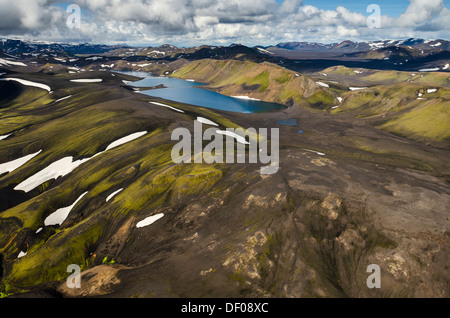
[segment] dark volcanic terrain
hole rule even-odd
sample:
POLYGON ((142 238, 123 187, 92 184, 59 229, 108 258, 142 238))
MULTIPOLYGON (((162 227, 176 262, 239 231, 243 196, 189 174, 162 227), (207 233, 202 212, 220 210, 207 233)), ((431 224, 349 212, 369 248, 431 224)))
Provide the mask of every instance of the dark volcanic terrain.
POLYGON ((200 58, 148 59, 149 65, 140 67, 128 58, 102 55, 102 62, 79 56, 78 64, 39 57, 32 59, 8 59, 0 68, 1 78, 15 78, 49 86, 50 91, 9 80, 0 80, 0 168, 6 169, 6 163, 30 155, 34 156, 14 170, 0 173, 0 293, 6 297, 426 297, 450 297, 450 211, 449 86, 448 73, 440 72, 412 76, 411 72, 379 71, 338 66, 305 75, 267 60, 266 54, 250 60, 234 55, 215 59, 206 54, 200 58), (200 116, 218 124, 220 128, 280 128, 280 168, 275 175, 260 175, 261 164, 175 164, 171 159, 171 133, 176 128, 185 127, 193 131, 194 121, 200 116), (229 95, 240 93, 287 105, 286 110, 256 114, 230 113, 154 98, 137 92, 126 83, 139 79, 113 71, 138 69, 184 78, 202 79, 213 89, 229 95), (369 289, 366 284, 367 268, 371 263, 381 266, 381 289, 369 289), (77 264, 82 268, 81 289, 69 289, 66 284, 69 264, 77 264), (15 189, 45 168, 49 179, 26 191, 15 189), (48 216, 70 205, 71 209, 61 224, 48 224, 48 216), (83 159, 74 169, 57 178, 54 163, 68 158, 65 168, 83 159), (138 132, 144 133, 140 137, 111 148, 112 143, 138 132), (149 226, 136 226, 151 216, 162 216, 149 226), (297 126, 277 124, 282 119, 296 119, 297 126), (359 84, 359 90, 348 89, 359 84))

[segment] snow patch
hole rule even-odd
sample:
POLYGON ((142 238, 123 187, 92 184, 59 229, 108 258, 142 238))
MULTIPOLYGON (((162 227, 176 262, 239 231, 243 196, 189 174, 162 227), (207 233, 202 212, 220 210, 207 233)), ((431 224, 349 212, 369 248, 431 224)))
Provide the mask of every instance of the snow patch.
POLYGON ((325 83, 321 82, 316 82, 318 85, 329 88, 329 85, 325 83))
POLYGON ((73 157, 65 157, 51 164, 47 167, 25 180, 13 189, 17 191, 21 190, 27 193, 43 183, 56 178, 62 177, 70 173, 78 167, 92 158, 89 158, 73 161, 73 157))
POLYGON ((267 54, 273 55, 274 53, 267 50, 260 48, 256 48, 261 52, 267 54))
POLYGON ((201 123, 204 124, 215 126, 219 126, 219 125, 208 119, 201 117, 197 117, 197 119, 196 120, 201 123))
POLYGON ((102 68, 112 68, 116 65, 114 63, 110 65, 102 64, 101 65, 102 68))
POLYGON ((249 145, 250 143, 245 140, 245 138, 235 133, 230 131, 216 130, 216 134, 217 133, 221 135, 224 135, 232 137, 236 139, 236 141, 242 144, 249 145))
POLYGON ((17 169, 42 152, 42 150, 40 150, 40 151, 8 162, 1 164, 0 165, 0 174, 7 173, 9 173, 17 169))
POLYGON ((13 134, 9 134, 7 135, 2 135, 0 136, 0 140, 3 140, 7 138, 13 134))
POLYGON ((379 49, 379 48, 383 48, 384 47, 384 43, 382 42, 374 42, 376 43, 371 42, 373 43, 368 43, 372 50, 379 49))
POLYGON ((63 177, 69 174, 81 165, 87 162, 97 156, 109 150, 131 141, 138 138, 147 133, 148 132, 138 132, 140 133, 135 133, 120 139, 110 144, 106 149, 106 150, 98 153, 92 157, 73 161, 73 157, 66 157, 54 162, 42 170, 25 180, 14 188, 14 190, 28 192, 32 190, 43 183, 53 179, 58 179, 59 177, 63 177))
POLYGON ((73 208, 88 192, 84 192, 71 206, 59 209, 53 213, 48 216, 44 221, 45 226, 57 225, 61 225, 66 219, 73 208))
POLYGON ((86 60, 91 60, 95 61, 99 59, 103 59, 103 57, 96 56, 92 57, 86 58, 86 60))
POLYGON ((15 81, 25 86, 28 86, 40 88, 48 91, 49 93, 51 90, 51 88, 47 85, 30 81, 16 78, 2 78, 0 80, 5 81, 15 81))
POLYGON ((136 224, 137 229, 138 228, 142 228, 148 226, 152 224, 163 217, 165 216, 163 215, 165 214, 162 213, 158 214, 148 217, 141 221, 136 224))
POLYGON ((109 195, 106 199, 106 202, 110 201, 112 198, 122 191, 123 191, 123 188, 122 188, 118 190, 109 195))
POLYGON ((231 96, 234 98, 246 100, 260 101, 260 99, 252 98, 248 96, 231 96))
POLYGON ((326 154, 312 150, 308 149, 302 149, 302 150, 315 153, 321 156, 325 156, 326 154))
POLYGON ((156 102, 149 102, 149 103, 159 106, 166 107, 181 113, 184 113, 184 111, 168 105, 156 102))
POLYGON ((6 65, 23 66, 27 66, 27 65, 21 62, 17 62, 4 59, 0 58, 0 65, 6 65))
POLYGON ((144 132, 140 132, 134 133, 132 134, 115 141, 108 146, 105 151, 111 150, 112 149, 129 142, 139 138, 144 135, 147 134, 147 131, 142 131, 144 132))
POLYGON ((82 83, 96 83, 104 81, 101 79, 73 79, 75 80, 70 80, 71 82, 82 83))
POLYGON ((54 102, 57 103, 61 101, 69 98, 73 96, 71 95, 64 97, 59 99, 54 102))
POLYGON ((420 72, 424 72, 437 71, 440 69, 438 68, 427 68, 423 69, 419 69, 418 71, 420 72))

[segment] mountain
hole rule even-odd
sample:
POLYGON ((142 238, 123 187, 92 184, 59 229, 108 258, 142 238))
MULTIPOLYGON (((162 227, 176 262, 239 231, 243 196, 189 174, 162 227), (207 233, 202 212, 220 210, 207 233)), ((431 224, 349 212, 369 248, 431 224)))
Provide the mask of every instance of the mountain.
POLYGON ((97 44, 91 44, 87 43, 79 44, 62 43, 50 42, 27 41, 8 39, 0 39, 0 49, 9 54, 18 55, 31 55, 35 56, 52 55, 69 55, 69 56, 77 54, 98 54, 105 53, 123 46, 112 46, 97 44))
MULTIPOLYGON (((199 297, 238 298, 449 297, 450 278, 449 265, 450 245, 448 208, 450 201, 449 125, 450 85, 447 71, 449 51, 438 49, 446 44, 412 40, 403 45, 367 44, 368 50, 356 51, 357 43, 345 41, 327 49, 310 43, 274 49, 310 57, 304 60, 281 58, 268 48, 239 45, 180 48, 168 44, 138 48, 116 47, 46 43, 5 42, 0 58, 0 297, 93 297, 192 298, 199 297), (169 76, 204 83, 198 90, 207 89, 243 99, 245 103, 265 101, 281 103, 285 106, 263 113, 232 112, 214 109, 214 98, 208 108, 151 96, 151 89, 165 89, 169 76), (260 154, 260 163, 233 156, 232 162, 176 163, 173 158, 177 127, 193 138, 204 130, 204 146, 211 148, 214 131, 214 154, 242 149, 242 138, 224 138, 232 129, 256 127, 245 136, 245 149, 260 154), (151 72, 155 75, 153 87, 138 87, 138 78, 118 71, 125 70, 151 72), (382 289, 369 289, 367 283, 371 263, 380 266, 382 289), (81 269, 81 288, 69 288, 67 281, 71 264, 81 269), (399 71, 390 69, 439 65, 439 72, 399 71), (276 174, 262 175, 261 167, 279 167, 276 174), (268 145, 272 156, 279 155, 279 166, 267 161, 268 145), (432 53, 420 55, 421 45, 434 45, 432 53), (70 57, 74 49, 92 53, 70 57), (323 59, 332 50, 338 58, 323 59), (296 69, 315 67, 306 74, 296 69), (200 131, 194 128, 204 122, 200 131), (353 63, 359 67, 342 66, 353 63)), ((201 154, 187 150, 191 162, 201 154)))
MULTIPOLYGON (((325 44, 308 42, 294 42, 280 43, 275 46, 275 48, 298 51, 311 51, 320 52, 329 51, 343 53, 361 52, 392 47, 407 47, 413 49, 413 48, 425 51, 435 51, 450 50, 450 42, 445 40, 428 40, 411 38, 406 40, 386 40, 380 41, 360 42, 344 41, 340 43, 325 44)), ((266 47, 267 50, 272 47, 266 47)))
POLYGON ((276 47, 289 50, 296 50, 315 51, 322 51, 332 49, 335 44, 323 44, 319 43, 303 42, 289 42, 285 43, 281 43, 277 45, 276 46, 276 47))
MULTIPOLYGON (((0 81, 1 110, 0 139, 0 297, 60 296, 69 297, 187 297, 249 298, 280 297, 448 297, 450 241, 448 229, 449 180, 448 144, 448 116, 449 94, 447 74, 437 72, 420 74, 337 68, 325 70, 327 75, 306 76, 267 62, 209 59, 189 62, 172 75, 207 81, 215 88, 252 96, 296 103, 281 110, 255 114, 227 112, 162 99, 135 92, 127 82, 139 79, 119 72, 80 70, 74 72, 61 61, 46 62, 45 58, 32 69, 5 65, 12 78, 50 86, 52 91, 14 81, 0 81), (192 129, 201 118, 210 122, 202 127, 224 131, 230 128, 278 128, 280 168, 276 175, 260 175, 261 164, 250 163, 176 164, 171 157, 175 142, 171 137, 175 128, 192 129), (382 289, 367 289, 367 269, 370 264, 378 264, 382 273, 382 289), (67 287, 68 268, 72 263, 81 269, 81 289, 67 287), (350 90, 346 82, 356 86, 371 85, 366 89, 350 90), (295 119, 296 125, 281 125, 280 120, 295 119), (17 168, 17 159, 34 157, 17 168), (55 214, 62 217, 54 224, 55 214)), ((231 48, 200 48, 205 53, 253 54, 254 50, 235 45, 231 48)), ((250 147, 266 144, 263 134, 249 136, 250 147)), ((99 61, 87 60, 94 67, 99 61)))
POLYGON ((172 60, 182 58, 192 59, 213 58, 223 59, 234 58, 241 58, 252 59, 256 57, 264 60, 265 55, 255 48, 251 48, 240 44, 233 44, 227 47, 221 46, 210 46, 206 45, 198 47, 184 48, 180 48, 169 44, 165 44, 157 47, 141 47, 115 46, 85 43, 81 44, 71 43, 66 43, 27 41, 8 39, 0 39, 0 49, 6 53, 12 55, 30 56, 35 57, 58 56, 91 55, 97 55, 107 54, 112 57, 147 57, 153 59, 165 59, 172 60))
POLYGON ((362 52, 393 47, 399 47, 422 51, 426 54, 432 52, 436 53, 441 51, 450 49, 450 42, 445 40, 428 40, 411 38, 406 40, 389 40, 365 42, 359 42, 345 41, 338 43, 327 44, 312 42, 290 42, 280 43, 274 46, 257 46, 254 48, 250 48, 243 45, 234 43, 227 47, 221 46, 210 46, 206 45, 198 47, 184 48, 180 48, 169 44, 165 44, 157 47, 132 47, 121 45, 108 45, 84 43, 66 43, 16 40, 12 39, 0 39, 0 49, 9 54, 19 55, 40 54, 38 55, 51 54, 65 55, 88 54, 99 54, 108 53, 118 56, 143 55, 155 58, 159 58, 177 54, 181 55, 186 54, 189 56, 195 53, 197 56, 212 57, 216 54, 225 58, 233 54, 253 54, 252 49, 258 50, 262 49, 273 54, 277 49, 302 52, 320 52, 349 53, 362 52))

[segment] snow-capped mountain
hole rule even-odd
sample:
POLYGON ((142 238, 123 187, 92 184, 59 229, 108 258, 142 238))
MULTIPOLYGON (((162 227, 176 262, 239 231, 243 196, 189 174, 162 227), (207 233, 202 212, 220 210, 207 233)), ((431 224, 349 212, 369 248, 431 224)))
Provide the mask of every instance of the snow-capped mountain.
MULTIPOLYGON (((426 51, 435 51, 450 50, 450 42, 445 40, 428 40, 411 38, 404 40, 388 40, 364 42, 360 42, 344 41, 340 43, 325 44, 310 42, 294 42, 280 43, 271 48, 276 48, 300 51, 331 51, 347 53, 361 52, 386 48, 391 47, 405 47, 411 49, 416 49, 426 51)), ((270 47, 263 47, 266 49, 270 49, 270 47)))
POLYGON ((54 42, 32 41, 27 41, 11 39, 2 39, 0 41, 0 50, 2 50, 6 53, 14 55, 21 55, 19 54, 29 55, 33 54, 37 56, 56 54, 57 55, 91 54, 99 54, 111 51, 112 50, 123 46, 113 46, 85 43, 81 44, 75 43, 62 43, 54 42))

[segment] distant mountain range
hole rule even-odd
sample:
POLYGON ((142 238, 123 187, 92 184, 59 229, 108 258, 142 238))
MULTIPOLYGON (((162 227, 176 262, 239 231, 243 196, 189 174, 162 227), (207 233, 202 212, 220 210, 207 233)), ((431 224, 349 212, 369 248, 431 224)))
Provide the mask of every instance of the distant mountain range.
MULTIPOLYGON (((110 45, 83 43, 64 43, 52 42, 26 41, 10 39, 0 39, 0 50, 12 55, 29 54, 49 55, 54 54, 60 55, 63 54, 69 55, 84 54, 101 54, 114 51, 115 55, 145 55, 153 57, 163 57, 168 54, 179 53, 191 54, 195 52, 202 51, 200 54, 209 55, 208 51, 219 48, 223 49, 227 47, 208 46, 204 46, 189 48, 179 48, 175 46, 167 44, 156 47, 147 47, 139 48, 122 45, 110 45)), ((450 50, 450 41, 442 40, 428 40, 411 38, 406 40, 390 40, 366 42, 358 42, 346 41, 338 43, 326 44, 311 42, 292 42, 280 43, 274 46, 256 46, 255 48, 264 53, 276 53, 278 48, 291 51, 321 52, 353 53, 370 51, 392 47, 401 47, 428 52, 437 52, 445 50, 450 50)), ((245 47, 239 44, 233 44, 226 48, 241 47, 245 47)))
POLYGON ((450 42, 445 40, 428 40, 411 38, 406 40, 386 40, 382 41, 360 42, 345 41, 340 43, 325 44, 310 42, 290 42, 277 44, 276 46, 262 47, 267 50, 276 48, 289 50, 304 51, 335 51, 344 53, 355 52, 361 52, 386 48, 391 47, 406 47, 412 49, 416 49, 430 51, 435 51, 450 50, 450 42))
POLYGON ((0 39, 0 50, 1 50, 8 54, 17 55, 28 55, 26 54, 42 55, 46 54, 48 55, 55 54, 59 55, 64 54, 68 55, 83 54, 99 54, 108 52, 122 47, 124 46, 114 46, 98 44, 92 44, 86 43, 82 44, 74 43, 41 42, 37 41, 26 41, 10 39, 0 39))
POLYGON ((339 43, 326 44, 311 42, 294 42, 280 43, 274 46, 261 46, 249 47, 239 44, 233 44, 229 46, 213 46, 207 45, 187 48, 166 44, 156 47, 134 47, 123 45, 113 45, 45 42, 8 39, 0 39, 0 57, 9 58, 36 58, 42 63, 51 63, 53 58, 57 64, 63 59, 67 65, 72 64, 83 67, 96 62, 102 65, 102 59, 114 61, 122 60, 127 62, 156 61, 172 62, 178 60, 192 60, 209 59, 223 60, 230 59, 251 61, 260 63, 265 61, 281 65, 300 72, 305 71, 315 71, 336 65, 343 65, 349 67, 357 67, 379 69, 409 70, 430 69, 450 71, 446 65, 450 63, 450 42, 445 40, 428 40, 411 38, 407 40, 390 40, 366 42, 358 42, 346 41, 339 43))

